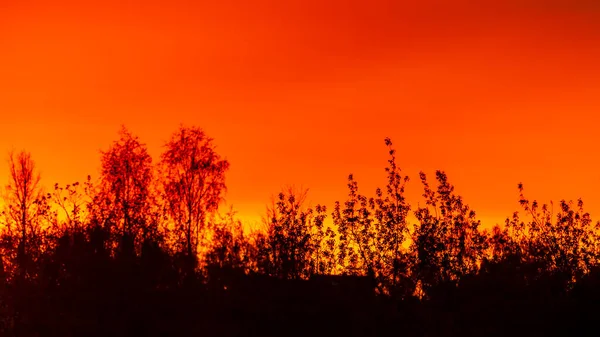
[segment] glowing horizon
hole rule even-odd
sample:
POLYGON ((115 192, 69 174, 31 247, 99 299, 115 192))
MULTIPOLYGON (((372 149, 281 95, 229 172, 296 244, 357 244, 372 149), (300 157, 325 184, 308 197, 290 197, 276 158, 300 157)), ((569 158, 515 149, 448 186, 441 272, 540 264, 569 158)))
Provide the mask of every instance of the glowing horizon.
MULTIPOLYGON (((600 65, 600 7, 587 0, 511 1, 474 7, 465 2, 429 1, 418 4, 400 1, 292 1, 283 3, 263 0, 251 4, 241 1, 199 4, 185 1, 155 2, 140 6, 110 1, 101 4, 33 1, 7 4, 0 12, 0 154, 13 148, 30 151, 42 175, 42 184, 47 187, 98 177, 99 151, 109 147, 123 123, 146 144, 155 162, 164 142, 180 123, 200 126, 215 140, 218 152, 232 163, 227 176, 227 207, 232 204, 242 219, 259 222, 269 198, 287 184, 310 188, 308 202, 332 207, 335 200, 346 200, 346 177, 353 172, 363 194, 371 195, 377 186, 384 187, 387 152, 382 139, 392 137, 403 172, 411 177, 406 193, 414 210, 422 199, 418 171, 423 170, 432 178, 436 168, 447 172, 451 183, 487 227, 519 210, 517 184, 523 181, 527 197, 544 202, 582 198, 593 219, 600 219, 600 204, 595 197, 600 186, 596 155, 595 127, 600 119, 600 65)), ((0 161, 0 184, 8 180, 6 161, 0 161)))

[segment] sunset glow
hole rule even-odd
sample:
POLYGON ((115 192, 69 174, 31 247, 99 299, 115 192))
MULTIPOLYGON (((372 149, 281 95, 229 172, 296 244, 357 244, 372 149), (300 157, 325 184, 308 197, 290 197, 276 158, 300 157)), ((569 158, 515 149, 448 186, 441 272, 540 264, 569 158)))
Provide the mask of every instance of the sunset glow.
MULTIPOLYGON (((335 200, 345 200, 347 175, 353 173, 363 193, 370 194, 385 183, 386 151, 384 137, 393 139, 403 172, 411 177, 407 193, 413 208, 421 201, 420 169, 431 175, 437 169, 445 170, 456 189, 488 228, 519 209, 517 184, 523 181, 528 197, 542 201, 583 198, 594 220, 600 219, 597 129, 600 118, 600 5, 584 0, 525 1, 511 0, 475 8, 464 1, 346 1, 154 1, 139 3, 115 1, 47 2, 10 0, 0 5, 0 152, 15 148, 30 151, 40 170, 44 187, 81 181, 89 174, 97 178, 100 166, 100 151, 109 147, 123 123, 146 144, 156 162, 164 144, 180 124, 201 126, 215 141, 218 152, 232 164, 228 173, 226 201, 247 221, 259 221, 271 196, 287 184, 310 188, 309 202, 332 206, 335 200)), ((7 165, 1 164, 0 179, 8 180, 7 165)))

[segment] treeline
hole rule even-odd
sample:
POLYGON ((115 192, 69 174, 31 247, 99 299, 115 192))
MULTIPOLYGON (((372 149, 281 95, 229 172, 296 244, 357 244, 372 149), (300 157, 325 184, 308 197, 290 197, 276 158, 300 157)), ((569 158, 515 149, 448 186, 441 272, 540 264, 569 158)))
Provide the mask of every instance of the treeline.
POLYGON ((9 154, 9 182, 5 192, 0 247, 0 330, 6 336, 155 336, 230 335, 284 336, 313 334, 462 336, 506 334, 548 335, 565 333, 582 327, 600 311, 596 307, 600 282, 598 226, 584 210, 582 201, 545 205, 527 199, 520 184, 522 210, 491 230, 483 230, 475 212, 457 195, 444 172, 437 171, 433 182, 422 172, 423 200, 414 208, 405 198, 406 177, 401 172, 391 140, 384 140, 389 152, 385 187, 364 196, 352 174, 348 179, 348 196, 329 209, 325 206, 304 207, 305 191, 285 190, 277 196, 265 215, 264 230, 247 232, 231 210, 222 217, 217 210, 226 189, 225 176, 230 163, 217 153, 213 141, 199 127, 180 127, 171 137, 156 163, 142 142, 123 127, 119 139, 101 154, 101 177, 44 191, 32 157, 26 152, 9 154), (332 291, 300 286, 325 275, 365 280, 373 302, 351 292, 335 297, 322 295, 332 291), (287 304, 276 298, 310 288, 316 299, 297 299, 287 304), (407 219, 411 214, 417 218, 413 225, 407 219))

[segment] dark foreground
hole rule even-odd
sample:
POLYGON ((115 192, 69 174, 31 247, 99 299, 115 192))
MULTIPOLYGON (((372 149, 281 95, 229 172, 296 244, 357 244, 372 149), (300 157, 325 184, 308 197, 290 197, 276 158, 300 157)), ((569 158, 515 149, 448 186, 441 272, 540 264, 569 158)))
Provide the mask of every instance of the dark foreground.
POLYGON ((499 278, 501 265, 461 282, 460 286, 437 287, 428 300, 419 300, 413 297, 401 300, 375 295, 366 277, 315 276, 309 280, 285 281, 260 275, 250 276, 215 268, 203 281, 189 279, 177 286, 159 282, 138 266, 108 266, 104 269, 83 271, 77 278, 46 284, 24 281, 5 284, 2 290, 2 332, 4 336, 301 336, 567 336, 594 332, 599 312, 600 286, 596 272, 591 274, 567 292, 559 290, 557 278, 538 279, 528 285, 523 273, 511 275, 506 269, 499 278))

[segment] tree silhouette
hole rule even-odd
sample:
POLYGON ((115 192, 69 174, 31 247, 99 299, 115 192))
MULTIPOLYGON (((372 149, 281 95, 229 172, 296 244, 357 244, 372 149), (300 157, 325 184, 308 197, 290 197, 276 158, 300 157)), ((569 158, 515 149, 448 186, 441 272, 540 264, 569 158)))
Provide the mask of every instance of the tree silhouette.
POLYGON ((26 277, 31 270, 32 264, 42 251, 44 225, 43 220, 50 212, 46 198, 39 185, 40 177, 30 153, 22 151, 18 153, 13 152, 9 153, 9 163, 10 181, 6 187, 5 202, 5 224, 3 237, 5 244, 5 256, 13 256, 12 264, 18 267, 20 277, 26 277))
POLYGON ((131 254, 147 225, 147 218, 149 207, 150 190, 152 179, 152 160, 147 151, 145 144, 141 143, 138 138, 133 135, 123 126, 119 133, 120 137, 107 151, 102 152, 102 166, 99 190, 95 201, 99 207, 105 211, 104 223, 109 232, 116 236, 120 241, 119 245, 120 253, 131 254))
POLYGON ((211 138, 207 137, 201 129, 196 127, 180 127, 166 144, 166 148, 161 157, 160 165, 162 176, 162 185, 167 213, 174 224, 173 233, 176 239, 177 250, 185 255, 192 261, 192 268, 196 265, 198 249, 202 232, 205 228, 207 216, 216 210, 226 188, 225 183, 225 174, 229 167, 229 162, 223 159, 216 151, 211 138))

